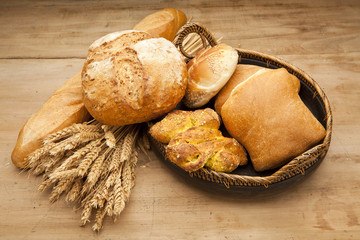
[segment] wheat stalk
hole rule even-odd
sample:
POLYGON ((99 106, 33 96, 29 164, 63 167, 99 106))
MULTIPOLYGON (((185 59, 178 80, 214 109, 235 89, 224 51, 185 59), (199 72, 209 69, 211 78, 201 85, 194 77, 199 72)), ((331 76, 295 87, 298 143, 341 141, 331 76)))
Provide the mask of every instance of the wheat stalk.
POLYGON ((92 205, 91 207, 90 203, 86 203, 83 208, 83 210, 81 216, 81 226, 83 226, 88 222, 90 222, 90 220, 89 220, 91 216, 92 210, 92 205))
POLYGON ((105 136, 107 146, 111 148, 115 148, 116 144, 116 139, 114 133, 110 130, 112 130, 112 127, 108 125, 102 125, 101 128, 103 129, 105 133, 104 138, 105 136))
POLYGON ((86 174, 91 165, 96 159, 101 159, 101 157, 99 158, 98 157, 102 149, 101 147, 96 147, 93 149, 94 150, 89 152, 83 157, 85 158, 81 161, 76 170, 78 175, 82 177, 84 177, 86 174))
POLYGON ((73 183, 75 177, 72 176, 68 178, 62 178, 58 183, 53 189, 51 193, 51 195, 49 199, 51 203, 53 203, 58 200, 61 194, 66 191, 69 191, 70 187, 74 184, 73 183))
POLYGON ((83 182, 82 178, 77 178, 67 195, 65 200, 69 202, 71 202, 75 201, 78 197, 82 187, 83 182))
POLYGON ((96 215, 95 222, 95 223, 92 228, 94 232, 95 231, 100 231, 102 229, 103 225, 103 220, 105 216, 106 212, 104 208, 99 208, 96 215))
POLYGON ((112 188, 110 192, 109 197, 106 203, 105 207, 105 211, 107 215, 111 217, 113 216, 113 212, 115 200, 115 192, 113 188, 112 188))

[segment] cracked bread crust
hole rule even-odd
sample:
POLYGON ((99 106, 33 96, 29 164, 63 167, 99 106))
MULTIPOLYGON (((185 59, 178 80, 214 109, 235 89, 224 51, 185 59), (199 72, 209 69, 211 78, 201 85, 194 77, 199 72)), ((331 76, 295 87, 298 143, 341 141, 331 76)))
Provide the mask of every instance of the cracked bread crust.
POLYGON ((152 38, 148 33, 131 30, 109 34, 97 40, 90 46, 87 59, 82 70, 82 79, 83 97, 84 103, 90 114, 97 120, 105 124, 120 126, 144 122, 154 119, 168 112, 175 107, 185 94, 185 90, 187 83, 187 71, 185 62, 182 56, 172 43, 162 38, 152 38))

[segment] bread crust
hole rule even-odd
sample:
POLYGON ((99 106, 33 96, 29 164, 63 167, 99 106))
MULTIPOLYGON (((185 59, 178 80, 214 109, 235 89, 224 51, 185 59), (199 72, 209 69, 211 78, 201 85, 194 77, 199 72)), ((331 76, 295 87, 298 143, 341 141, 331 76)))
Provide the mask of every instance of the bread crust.
POLYGON ((181 132, 183 132, 192 127, 196 126, 200 126, 218 129, 220 125, 220 118, 216 112, 209 108, 192 111, 174 110, 167 114, 165 118, 158 122, 150 128, 149 132, 153 138, 162 143, 167 144, 169 143, 171 139, 181 132))
POLYGON ((293 75, 289 74, 284 68, 275 70, 267 69, 258 73, 253 77, 249 77, 246 81, 239 84, 232 90, 230 95, 221 108, 221 115, 225 126, 230 135, 235 138, 245 147, 249 154, 254 167, 256 171, 263 171, 276 168, 284 164, 316 144, 325 136, 325 129, 305 105, 300 98, 298 94, 300 87, 300 81, 293 75))
POLYGON ((237 65, 239 56, 236 50, 225 44, 220 44, 211 48, 198 52, 194 58, 187 64, 189 78, 185 96, 184 103, 187 107, 194 108, 202 107, 209 102, 211 98, 213 98, 228 81, 234 72, 237 65))
POLYGON ((171 161, 186 171, 191 172, 196 171, 205 166, 215 171, 222 172, 230 172, 236 169, 240 165, 245 165, 247 162, 247 158, 245 150, 243 148, 235 139, 223 137, 223 136, 219 129, 200 126, 196 126, 190 128, 185 131, 178 134, 173 138, 171 140, 166 148, 166 157, 171 161))
POLYGON ((182 56, 177 50, 173 44, 163 38, 152 38, 148 33, 136 31, 125 31, 127 32, 112 33, 112 37, 104 36, 105 41, 101 40, 96 40, 102 44, 92 44, 96 47, 90 47, 88 56, 83 68, 82 75, 83 99, 85 105, 91 115, 100 122, 105 124, 121 126, 131 124, 145 122, 156 118, 163 115, 173 109, 181 100, 184 95, 187 82, 187 72, 186 65, 182 56))
POLYGON ((147 16, 132 28, 135 30, 142 31, 149 33, 153 37, 157 38, 162 37, 170 41, 174 40, 176 34, 180 28, 182 26, 186 23, 187 19, 186 15, 181 11, 177 9, 171 8, 166 8, 151 14, 147 16))
POLYGON ((80 72, 64 83, 64 85, 59 88, 54 93, 42 106, 39 111, 31 116, 24 125, 19 133, 16 144, 13 150, 11 157, 13 164, 18 167, 22 168, 26 167, 26 156, 37 149, 41 147, 43 139, 49 134, 53 133, 71 125, 74 123, 80 123, 89 120, 90 116, 85 107, 82 101, 82 93, 80 72))
POLYGON ((259 66, 254 65, 238 64, 233 74, 229 80, 226 84, 219 92, 216 96, 215 101, 214 108, 215 106, 215 110, 220 116, 221 112, 221 108, 230 95, 233 89, 239 84, 245 81, 250 77, 254 75, 255 73, 264 68, 259 66))

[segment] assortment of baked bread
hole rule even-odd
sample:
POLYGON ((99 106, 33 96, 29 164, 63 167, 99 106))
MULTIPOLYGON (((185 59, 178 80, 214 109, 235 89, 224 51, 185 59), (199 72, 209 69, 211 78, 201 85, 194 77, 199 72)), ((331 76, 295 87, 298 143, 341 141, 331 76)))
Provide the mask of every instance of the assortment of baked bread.
POLYGON ((233 139, 224 138, 217 128, 211 127, 206 128, 198 126, 183 116, 200 114, 199 110, 189 113, 174 111, 150 129, 150 134, 159 141, 168 144, 166 148, 166 157, 185 170, 191 172, 203 167, 222 172, 232 172, 237 166, 247 164, 247 154, 256 172, 260 172, 280 167, 318 143, 325 137, 326 132, 324 128, 302 101, 299 95, 300 85, 300 80, 283 68, 273 69, 252 65, 238 64, 238 53, 233 49, 223 43, 214 47, 200 51, 187 65, 188 69, 188 84, 183 101, 184 105, 190 108, 203 108, 211 99, 215 98, 214 108, 219 115, 228 133, 233 139), (165 135, 170 141, 162 141, 165 135), (232 158, 235 154, 240 158, 232 158), (246 152, 241 149, 246 148, 246 152))
POLYGON ((166 157, 186 171, 192 172, 204 167, 221 172, 231 172, 239 166, 247 164, 249 159, 256 171, 263 171, 279 167, 316 144, 325 136, 325 129, 299 98, 300 81, 284 69, 270 69, 257 66, 239 64, 239 56, 235 49, 225 44, 202 50, 186 65, 184 58, 171 42, 179 28, 186 22, 186 14, 174 9, 165 9, 147 17, 131 30, 112 33, 97 40, 91 45, 82 71, 67 82, 55 92, 39 111, 31 117, 20 132, 16 146, 12 154, 12 162, 19 167, 26 166, 26 155, 40 147, 42 139, 48 134, 77 122, 87 121, 89 115, 104 124, 121 126, 151 121, 155 119, 163 118, 150 128, 150 133, 153 138, 166 145, 166 157), (182 101, 190 110, 173 110, 182 101), (224 137, 219 128, 222 123, 231 137, 224 137), (215 111, 209 108, 209 101, 215 98, 215 111))
MULTIPOLYGON (((85 70, 78 73, 71 78, 50 97, 37 112, 32 115, 23 126, 18 136, 17 141, 12 153, 11 158, 14 165, 20 168, 27 167, 27 156, 42 145, 42 140, 48 135, 76 123, 88 121, 91 117, 88 111, 92 111, 92 114, 101 115, 107 121, 106 110, 102 109, 105 112, 97 111, 98 105, 115 107, 121 105, 126 105, 126 102, 110 103, 106 103, 103 97, 107 97, 106 94, 116 93, 119 89, 109 86, 99 89, 95 89, 90 80, 86 74, 87 70, 93 73, 96 78, 101 78, 101 74, 96 69, 102 70, 104 76, 114 75, 114 64, 122 64, 125 77, 126 79, 127 63, 130 63, 128 67, 136 71, 130 61, 137 58, 132 53, 136 50, 127 49, 130 54, 122 54, 113 58, 116 51, 128 47, 134 43, 144 39, 150 39, 151 37, 162 38, 172 41, 181 26, 185 24, 187 20, 186 16, 182 11, 171 8, 167 8, 156 12, 146 17, 132 28, 139 33, 131 33, 131 31, 111 34, 101 38, 93 43, 89 50, 89 55, 85 64, 85 70), (82 78, 90 84, 88 86, 84 86, 82 78), (86 99, 92 99, 94 103, 87 102, 86 99), (101 62, 100 58, 107 59, 107 61, 101 62), (96 95, 93 95, 92 90, 96 90, 96 95), (87 90, 86 96, 81 95, 87 90), (100 99, 98 100, 94 98, 96 96, 100 99), (86 101, 87 107, 84 106, 86 101), (109 60, 109 64, 105 63, 109 60)), ((181 80, 183 87, 173 91, 178 93, 185 92, 186 80, 181 80)), ((143 88, 143 82, 132 84, 140 89, 143 88)), ((114 78, 108 78, 112 85, 117 84, 114 78)), ((141 101, 146 104, 149 103, 149 96, 144 96, 148 99, 141 101)), ((151 89, 154 92, 162 90, 153 85, 155 89, 151 89)), ((145 71, 148 69, 145 65, 139 71, 145 71)), ((157 104, 155 100, 151 99, 150 104, 157 104)), ((182 70, 186 66, 181 60, 182 70)), ((131 88, 132 86, 126 83, 126 87, 131 88)), ((137 76, 137 80, 145 81, 137 76)), ((161 75, 155 70, 155 75, 161 75)), ((169 48, 169 42, 165 43, 169 48)), ((168 63, 174 56, 168 59, 168 63)), ((124 94, 124 89, 120 91, 124 94)), ((171 100, 166 104, 171 104, 171 100)), ((125 116, 127 119, 131 116, 125 116)), ((130 95, 127 99, 131 99, 130 95)))

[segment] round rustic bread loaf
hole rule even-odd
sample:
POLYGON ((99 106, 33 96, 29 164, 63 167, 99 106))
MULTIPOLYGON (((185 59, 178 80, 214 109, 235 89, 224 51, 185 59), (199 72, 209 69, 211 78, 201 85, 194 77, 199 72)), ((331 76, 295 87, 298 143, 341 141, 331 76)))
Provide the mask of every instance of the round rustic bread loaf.
POLYGON ((83 98, 85 106, 91 115, 97 120, 105 124, 120 126, 148 121, 156 118, 170 111, 180 102, 184 95, 187 83, 187 70, 185 62, 182 56, 171 42, 163 38, 152 38, 148 33, 131 30, 109 34, 97 40, 90 46, 87 59, 82 70, 82 76, 83 98))

